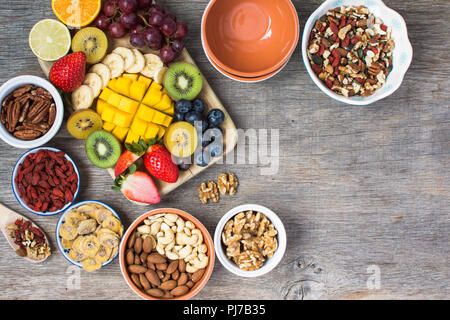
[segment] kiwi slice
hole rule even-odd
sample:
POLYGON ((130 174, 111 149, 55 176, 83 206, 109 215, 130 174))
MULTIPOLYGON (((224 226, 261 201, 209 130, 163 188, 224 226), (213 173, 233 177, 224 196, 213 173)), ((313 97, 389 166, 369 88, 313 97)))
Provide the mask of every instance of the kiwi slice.
POLYGON ((195 99, 202 89, 203 83, 202 75, 197 67, 191 64, 183 62, 179 62, 172 65, 167 71, 164 78, 164 85, 166 90, 172 99, 178 101, 182 99, 191 100, 195 99))
POLYGON ((108 46, 108 41, 106 36, 104 32, 98 28, 92 27, 88 27, 82 29, 76 33, 72 40, 72 52, 83 51, 86 55, 86 62, 90 64, 97 63, 102 60, 106 53, 108 46))
POLYGON ((69 118, 67 122, 67 128, 70 134, 77 139, 85 140, 93 131, 102 130, 103 122, 99 114, 89 109, 75 111, 69 118))
POLYGON ((121 154, 121 147, 119 141, 110 133, 106 131, 102 130, 98 130, 91 133, 87 138, 85 147, 87 155, 90 161, 96 166, 102 168, 110 168, 116 164, 121 154))

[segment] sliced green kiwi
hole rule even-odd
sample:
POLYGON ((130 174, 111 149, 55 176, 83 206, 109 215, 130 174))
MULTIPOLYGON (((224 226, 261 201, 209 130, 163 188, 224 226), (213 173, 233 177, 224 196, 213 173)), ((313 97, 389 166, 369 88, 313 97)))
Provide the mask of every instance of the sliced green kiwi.
POLYGON ((87 139, 85 147, 87 155, 90 161, 96 166, 102 168, 110 168, 116 164, 121 154, 121 146, 118 140, 110 133, 106 131, 102 130, 98 130, 91 133, 87 139))
POLYGON ((72 52, 83 51, 86 55, 86 62, 90 64, 96 63, 103 59, 105 55, 108 48, 108 39, 103 31, 95 27, 88 27, 82 29, 76 33, 72 40, 72 52))
POLYGON ((167 71, 164 78, 164 86, 171 98, 177 101, 182 99, 191 100, 195 99, 202 89, 203 83, 202 75, 196 66, 183 62, 178 62, 180 63, 173 64, 167 71))
POLYGON ((103 123, 101 118, 95 111, 88 109, 84 109, 75 112, 70 116, 67 122, 67 128, 70 134, 77 139, 86 139, 93 132, 102 129, 103 123))

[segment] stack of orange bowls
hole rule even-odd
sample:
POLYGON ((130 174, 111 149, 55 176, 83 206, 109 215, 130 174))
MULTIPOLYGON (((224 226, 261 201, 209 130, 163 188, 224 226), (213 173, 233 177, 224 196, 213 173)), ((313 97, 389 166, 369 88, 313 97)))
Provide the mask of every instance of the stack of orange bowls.
POLYGON ((202 43, 205 53, 212 65, 222 74, 234 80, 245 82, 257 82, 265 80, 278 73, 287 63, 294 51, 299 39, 299 19, 294 5, 288 0, 211 0, 204 12, 201 29, 202 43))

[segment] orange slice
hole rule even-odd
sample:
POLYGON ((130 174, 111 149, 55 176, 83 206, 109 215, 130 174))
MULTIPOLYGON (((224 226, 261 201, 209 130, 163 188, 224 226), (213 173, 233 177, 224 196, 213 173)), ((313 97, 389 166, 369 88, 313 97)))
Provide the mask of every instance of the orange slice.
POLYGON ((101 9, 101 0, 52 0, 52 9, 56 16, 65 24, 69 26, 76 27, 81 27, 85 26, 89 24, 96 18, 99 13, 101 9))

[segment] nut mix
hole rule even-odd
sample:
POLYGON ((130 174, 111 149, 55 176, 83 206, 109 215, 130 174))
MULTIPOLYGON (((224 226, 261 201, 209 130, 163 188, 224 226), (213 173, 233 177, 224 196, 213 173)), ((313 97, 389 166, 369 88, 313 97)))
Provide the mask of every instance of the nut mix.
POLYGON ((14 224, 8 225, 5 229, 10 231, 10 236, 19 247, 16 251, 17 255, 24 257, 28 257, 35 260, 42 260, 51 254, 50 249, 46 241, 46 237, 39 228, 33 226, 30 221, 21 219, 17 219, 14 224))
POLYGON ((391 35, 392 28, 385 25, 380 18, 376 18, 369 12, 368 8, 363 6, 353 7, 342 6, 329 11, 316 22, 311 33, 307 53, 313 70, 324 83, 332 90, 346 97, 358 95, 364 97, 371 95, 385 84, 387 78, 392 69, 392 55, 395 45, 391 35))
POLYGON ((71 162, 65 158, 65 152, 56 152, 44 149, 41 149, 37 152, 26 156, 22 164, 19 165, 15 181, 19 195, 31 210, 42 212, 53 212, 63 208, 68 203, 73 201, 78 185, 78 176, 71 162))
POLYGON ((125 254, 125 262, 132 281, 137 287, 150 296, 157 298, 169 299, 187 294, 202 277, 209 263, 209 259, 201 230, 197 229, 193 223, 185 220, 176 214, 168 213, 163 213, 148 217, 130 236, 125 254))
POLYGON ((248 211, 246 212, 241 212, 236 215, 225 224, 222 234, 222 241, 226 247, 226 254, 229 259, 233 260, 240 269, 244 271, 253 271, 258 269, 263 265, 267 258, 271 258, 278 247, 277 235, 277 231, 274 226, 266 216, 259 212, 248 211))
POLYGON ((2 101, 1 114, 1 123, 5 126, 6 130, 12 134, 17 138, 23 140, 34 140, 46 134, 50 129, 55 121, 56 113, 56 106, 51 94, 45 89, 28 84, 17 89, 10 94, 2 101))
POLYGON ((123 226, 118 218, 107 208, 99 204, 93 203, 89 203, 70 210, 65 216, 65 220, 59 230, 59 234, 63 248, 68 251, 68 255, 72 260, 81 262, 83 269, 90 272, 100 269, 103 264, 113 259, 118 251, 120 240, 123 234, 123 226))

